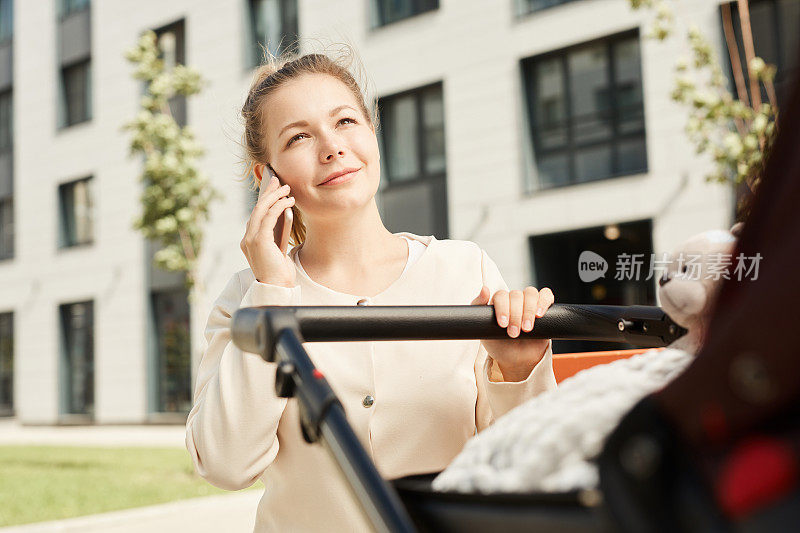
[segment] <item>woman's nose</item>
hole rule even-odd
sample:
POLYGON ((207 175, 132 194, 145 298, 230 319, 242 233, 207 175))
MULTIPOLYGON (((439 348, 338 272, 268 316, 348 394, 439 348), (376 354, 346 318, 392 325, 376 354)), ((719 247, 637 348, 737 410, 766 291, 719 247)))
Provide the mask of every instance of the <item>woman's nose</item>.
POLYGON ((335 138, 329 137, 323 143, 320 154, 322 162, 329 162, 338 156, 339 158, 345 154, 342 146, 335 138))

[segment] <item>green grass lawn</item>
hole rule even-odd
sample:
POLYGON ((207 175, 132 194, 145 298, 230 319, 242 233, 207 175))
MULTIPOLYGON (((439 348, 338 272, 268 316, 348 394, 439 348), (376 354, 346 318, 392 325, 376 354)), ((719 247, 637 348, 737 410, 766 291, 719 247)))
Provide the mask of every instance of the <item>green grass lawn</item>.
MULTIPOLYGON (((209 484, 195 473, 187 451, 179 448, 114 448, 31 446, 0 446, 0 527, 39 521, 59 519, 166 502, 181 499, 225 493, 209 484)), ((259 481, 254 487, 264 487, 259 481)))

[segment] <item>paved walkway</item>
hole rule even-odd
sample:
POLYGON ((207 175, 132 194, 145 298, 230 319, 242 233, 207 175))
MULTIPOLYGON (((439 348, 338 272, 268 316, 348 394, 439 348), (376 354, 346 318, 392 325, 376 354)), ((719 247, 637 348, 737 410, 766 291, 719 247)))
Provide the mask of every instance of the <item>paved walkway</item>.
POLYGON ((189 499, 163 504, 55 521, 0 528, 1 533, 99 533, 168 533, 186 531, 194 533, 248 533, 253 531, 256 509, 263 490, 255 489, 231 494, 189 499))
POLYGON ((67 426, 23 426, 14 419, 0 419, 0 445, 24 445, 28 444, 49 445, 92 446, 135 446, 158 447, 185 447, 185 425, 107 425, 67 426))

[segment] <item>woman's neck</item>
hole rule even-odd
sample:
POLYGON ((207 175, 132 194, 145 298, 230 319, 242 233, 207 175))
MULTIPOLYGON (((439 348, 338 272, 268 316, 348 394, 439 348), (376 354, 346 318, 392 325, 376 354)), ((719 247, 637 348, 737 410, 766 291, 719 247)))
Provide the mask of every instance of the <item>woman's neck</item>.
POLYGON ((405 251, 405 243, 383 226, 375 201, 374 200, 362 210, 349 212, 347 216, 316 221, 310 219, 306 226, 306 238, 301 249, 301 261, 305 269, 326 270, 332 268, 344 267, 355 271, 360 267, 383 263, 396 255, 405 251))

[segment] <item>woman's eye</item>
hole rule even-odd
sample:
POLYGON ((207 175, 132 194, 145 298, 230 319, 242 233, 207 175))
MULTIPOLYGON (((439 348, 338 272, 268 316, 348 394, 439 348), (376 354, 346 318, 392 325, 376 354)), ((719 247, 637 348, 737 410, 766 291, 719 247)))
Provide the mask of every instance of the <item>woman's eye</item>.
POLYGON ((300 139, 305 134, 301 133, 299 133, 289 139, 287 146, 291 146, 295 141, 300 139))
POLYGON ((345 121, 350 121, 348 122, 356 124, 356 120, 352 118, 346 117, 339 120, 339 123, 341 123, 345 121))

